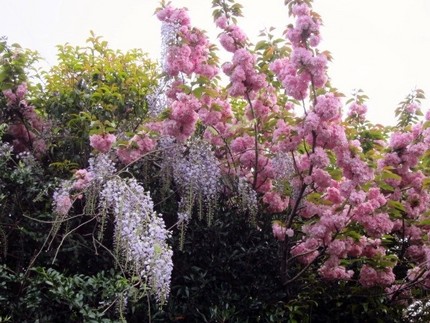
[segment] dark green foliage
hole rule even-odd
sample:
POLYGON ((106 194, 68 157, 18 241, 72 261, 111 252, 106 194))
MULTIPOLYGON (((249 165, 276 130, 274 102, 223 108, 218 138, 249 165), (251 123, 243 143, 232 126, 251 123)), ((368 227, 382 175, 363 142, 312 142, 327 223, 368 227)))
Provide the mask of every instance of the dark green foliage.
POLYGON ((112 271, 108 272, 100 272, 92 277, 79 274, 67 276, 51 268, 35 267, 28 273, 22 274, 16 274, 12 272, 5 266, 0 266, 0 317, 11 317, 14 322, 92 322, 113 322, 109 317, 115 317, 117 310, 116 303, 118 299, 123 297, 125 291, 128 286, 126 280, 112 271))
POLYGON ((185 244, 184 252, 176 252, 174 279, 172 286, 172 299, 168 306, 175 308, 176 315, 195 320, 208 321, 242 321, 246 318, 251 321, 265 320, 272 316, 276 319, 276 313, 280 310, 278 302, 284 298, 285 294, 279 282, 279 271, 280 267, 276 244, 273 238, 268 235, 268 222, 259 230, 249 224, 247 219, 224 210, 220 210, 213 225, 209 227, 197 221, 190 225, 185 244))

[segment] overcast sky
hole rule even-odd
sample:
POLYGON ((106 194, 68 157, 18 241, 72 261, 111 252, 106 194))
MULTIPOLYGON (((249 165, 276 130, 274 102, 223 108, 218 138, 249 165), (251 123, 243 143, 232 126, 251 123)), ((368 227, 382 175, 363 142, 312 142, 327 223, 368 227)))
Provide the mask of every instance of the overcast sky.
MULTIPOLYGON (((372 121, 387 124, 394 124, 393 112, 399 102, 414 88, 422 88, 430 98, 430 0, 314 0, 314 8, 322 17, 323 21, 321 49, 330 51, 335 58, 329 67, 329 75, 334 86, 348 96, 354 88, 361 88, 371 97, 368 102, 369 117, 372 121)), ((153 13, 158 4, 156 0, 0 0, 2 11, 0 22, 0 34, 8 37, 10 43, 16 42, 27 48, 37 50, 46 60, 48 67, 56 63, 56 45, 68 42, 73 45, 85 45, 90 29, 107 40, 112 48, 125 50, 133 48, 141 48, 150 54, 154 59, 158 59, 160 41, 159 36, 160 24, 153 13)), ((255 44, 259 30, 272 26, 276 27, 280 34, 291 20, 288 16, 283 0, 238 0, 244 7, 244 18, 239 20, 239 24, 255 44)), ((175 6, 189 8, 192 24, 206 30, 214 43, 218 31, 213 26, 211 12, 211 0, 171 0, 175 6)), ((429 99, 424 102, 425 111, 429 106, 429 99)))

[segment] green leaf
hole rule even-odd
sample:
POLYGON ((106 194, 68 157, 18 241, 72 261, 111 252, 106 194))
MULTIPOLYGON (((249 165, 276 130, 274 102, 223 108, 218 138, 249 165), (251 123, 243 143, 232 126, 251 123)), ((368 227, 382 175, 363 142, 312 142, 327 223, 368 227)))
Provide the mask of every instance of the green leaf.
POLYGON ((258 42, 257 43, 255 46, 255 51, 257 51, 261 49, 264 49, 268 47, 268 45, 267 41, 263 40, 262 40, 258 42))
POLYGON ((334 180, 340 180, 342 178, 343 174, 343 172, 339 169, 329 169, 328 172, 334 180))
POLYGON ((317 192, 313 193, 312 193, 307 196, 307 201, 311 202, 318 205, 330 205, 334 204, 330 201, 325 199, 320 198, 322 197, 320 193, 315 193, 317 192))
POLYGON ((422 220, 415 225, 419 226, 429 226, 430 224, 430 218, 427 219, 423 220, 422 220))
POLYGON ((405 208, 399 201, 389 200, 387 204, 388 204, 388 206, 402 212, 406 212, 406 209, 405 208))
POLYGON ((381 178, 385 180, 386 179, 391 179, 400 180, 402 179, 401 176, 398 175, 394 173, 387 169, 384 169, 381 175, 381 178))

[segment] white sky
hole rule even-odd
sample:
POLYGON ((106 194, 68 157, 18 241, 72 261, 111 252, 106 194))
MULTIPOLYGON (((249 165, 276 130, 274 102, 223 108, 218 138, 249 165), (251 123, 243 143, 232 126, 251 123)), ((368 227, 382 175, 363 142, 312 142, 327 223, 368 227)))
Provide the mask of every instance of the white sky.
MULTIPOLYGON (((347 95, 355 88, 362 88, 370 98, 368 102, 369 118, 374 122, 385 124, 394 124, 394 110, 399 102, 414 88, 422 88, 430 98, 430 0, 314 0, 314 8, 322 17, 324 24, 322 31, 323 43, 319 46, 323 50, 329 50, 335 58, 329 66, 329 75, 334 86, 347 95)), ((49 67, 56 63, 56 45, 67 43, 84 46, 91 30, 109 42, 111 48, 125 50, 133 48, 140 48, 149 53, 152 58, 158 59, 160 41, 159 36, 160 24, 153 13, 158 4, 157 0, 0 0, 2 15, 0 22, 0 34, 8 37, 10 43, 16 42, 27 48, 37 50, 46 60, 49 67)), ((239 24, 246 32, 254 44, 259 31, 266 27, 275 26, 280 34, 291 20, 288 16, 283 0, 238 0, 244 7, 244 18, 239 19, 239 24)), ((171 0, 176 7, 189 7, 192 24, 208 31, 212 41, 218 44, 215 38, 219 31, 213 27, 212 19, 211 0, 171 0)), ((425 111, 430 107, 429 99, 422 104, 425 111)))

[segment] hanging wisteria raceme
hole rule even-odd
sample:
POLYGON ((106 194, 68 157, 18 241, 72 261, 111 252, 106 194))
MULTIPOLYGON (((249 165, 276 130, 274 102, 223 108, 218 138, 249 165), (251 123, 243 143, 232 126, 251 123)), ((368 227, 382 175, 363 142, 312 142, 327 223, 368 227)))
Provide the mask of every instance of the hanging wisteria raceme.
POLYGON ((101 183, 113 175, 116 171, 115 165, 108 154, 97 154, 97 155, 89 159, 89 163, 88 172, 92 174, 91 177, 96 181, 101 183))
MULTIPOLYGON (((122 265, 128 272, 141 278, 151 294, 155 296, 159 303, 164 303, 167 299, 170 289, 170 280, 172 268, 172 250, 167 243, 170 233, 166 228, 161 215, 155 212, 152 200, 148 193, 134 178, 124 179, 119 176, 109 153, 98 153, 89 159, 89 165, 87 169, 80 169, 76 171, 72 180, 63 181, 62 185, 54 192, 54 211, 61 219, 68 215, 75 200, 85 198, 84 215, 93 216, 98 219, 101 224, 100 231, 104 230, 105 217, 109 214, 114 215, 115 233, 114 231, 115 254, 120 260, 122 265)), ((104 140, 105 138, 93 137, 92 142, 93 147, 105 147, 104 144, 94 144, 99 140, 104 140)), ((60 228, 56 227, 55 232, 60 228)))
POLYGON ((13 149, 13 148, 9 143, 5 142, 1 142, 0 145, 0 158, 2 161, 2 162, 8 159, 12 155, 13 149))
POLYGON ((210 147, 206 142, 199 140, 195 140, 189 144, 189 150, 174 166, 173 173, 175 181, 182 189, 186 190, 191 189, 195 192, 199 192, 205 201, 216 199, 220 190, 220 171, 218 161, 213 154, 210 147))
POLYGON ((162 21, 161 30, 161 68, 164 73, 168 73, 168 66, 169 62, 167 58, 168 56, 170 47, 177 45, 179 40, 178 38, 178 34, 180 26, 181 19, 177 18, 176 21, 173 19, 162 21))
POLYGON ((164 180, 169 182, 168 185, 173 179, 173 170, 177 161, 182 159, 185 149, 184 145, 177 143, 173 137, 164 136, 159 139, 158 144, 158 148, 161 152, 160 171, 162 175, 164 180))
MULTIPOLYGON (((74 200, 82 198, 82 193, 91 191, 92 194, 88 194, 87 198, 88 202, 87 204, 97 198, 97 194, 104 182, 116 172, 115 166, 108 154, 97 154, 89 159, 89 165, 88 169, 80 169, 75 172, 72 180, 65 180, 61 183, 60 187, 56 189, 53 195, 53 200, 54 212, 58 215, 63 217, 67 215, 72 207, 74 200)), ((94 205, 91 205, 91 214, 93 210, 94 205)))
POLYGON ((167 181, 173 181, 178 190, 180 196, 179 207, 178 222, 186 224, 191 218, 194 206, 198 205, 200 216, 204 205, 207 216, 207 220, 211 221, 211 215, 219 197, 222 189, 221 182, 221 173, 220 164, 209 144, 205 141, 201 139, 195 139, 189 142, 185 145, 178 143, 171 137, 163 137, 159 142, 159 149, 161 152, 161 172, 167 181))
POLYGON ((153 90, 154 92, 148 95, 146 99, 148 103, 148 113, 150 117, 155 118, 159 117, 168 107, 168 99, 166 94, 166 90, 170 87, 172 82, 168 79, 163 78, 160 81, 159 85, 153 90))
POLYGON ((277 191, 282 191, 288 188, 285 186, 290 186, 289 181, 291 181, 295 174, 294 163, 293 165, 293 160, 290 154, 284 152, 280 152, 275 155, 272 160, 272 164, 274 175, 274 185, 277 191))
POLYGON ((258 201, 257 192, 254 190, 252 188, 248 181, 244 178, 240 177, 238 181, 238 194, 240 199, 241 207, 243 211, 249 213, 251 219, 255 218, 257 214, 258 210, 258 201))
POLYGON ((221 181, 220 183, 221 173, 219 163, 213 153, 209 144, 202 140, 196 139, 189 143, 188 151, 184 152, 181 158, 175 161, 173 165, 173 176, 175 184, 179 187, 181 194, 184 198, 182 200, 182 208, 191 215, 189 211, 193 208, 194 201, 205 204, 210 209, 206 212, 211 212, 210 208, 216 204, 221 190, 221 181))
POLYGON ((172 86, 173 80, 169 75, 169 62, 168 57, 170 48, 178 43, 178 36, 181 19, 171 19, 169 20, 162 21, 161 30, 161 51, 160 55, 161 59, 161 68, 165 76, 161 78, 157 87, 152 94, 148 95, 147 98, 149 109, 149 115, 154 118, 158 117, 164 111, 168 108, 168 99, 166 93, 167 90, 172 86))
POLYGON ((116 248, 116 254, 120 259, 125 268, 140 276, 153 294, 160 303, 164 303, 169 295, 171 272, 173 268, 172 259, 172 250, 166 242, 170 235, 161 216, 155 212, 153 202, 149 195, 135 179, 123 179, 118 176, 106 181, 100 194, 99 209, 109 209, 115 217, 115 231, 114 236, 116 248))

